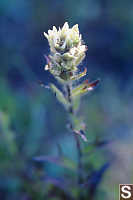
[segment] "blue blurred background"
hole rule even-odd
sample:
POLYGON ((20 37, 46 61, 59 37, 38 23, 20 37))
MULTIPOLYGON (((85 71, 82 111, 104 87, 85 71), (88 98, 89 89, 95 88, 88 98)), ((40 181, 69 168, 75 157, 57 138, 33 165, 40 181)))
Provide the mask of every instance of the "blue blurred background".
MULTIPOLYGON (((86 167, 86 173, 89 177, 90 166, 97 170, 106 162, 110 161, 111 165, 104 175, 96 194, 94 200, 110 200, 118 198, 118 183, 133 183, 133 179, 132 175, 133 169, 133 151, 132 147, 133 143, 133 100, 133 80, 132 76, 133 72, 133 1, 129 0, 81 0, 18 0, 1 0, 0 3, 0 97, 0 200, 35 200, 50 199, 54 200, 63 199, 69 199, 61 190, 61 185, 58 179, 61 178, 61 184, 66 177, 70 178, 73 184, 74 178, 74 173, 70 171, 75 169, 75 164, 77 161, 77 154, 73 136, 68 131, 66 127, 67 117, 63 107, 58 103, 53 94, 41 87, 37 82, 41 81, 46 85, 50 82, 55 82, 54 78, 47 72, 43 70, 46 63, 44 56, 49 53, 49 48, 47 40, 43 37, 43 32, 51 29, 53 25, 60 28, 67 21, 70 25, 79 24, 79 28, 85 43, 88 47, 87 55, 82 64, 83 67, 87 67, 88 72, 87 76, 89 80, 93 80, 97 78, 101 78, 101 84, 89 95, 82 99, 81 111, 87 126, 87 136, 89 143, 85 144, 81 141, 85 155, 83 161, 86 167), (66 166, 58 167, 59 163, 53 159, 61 152, 67 157, 66 166), (45 156, 45 162, 33 162, 35 156, 45 156), (94 145, 99 140, 104 141, 105 145, 94 145), (60 188, 59 192, 56 188, 60 188)), ((72 194, 76 196, 77 190, 73 186, 72 194)))

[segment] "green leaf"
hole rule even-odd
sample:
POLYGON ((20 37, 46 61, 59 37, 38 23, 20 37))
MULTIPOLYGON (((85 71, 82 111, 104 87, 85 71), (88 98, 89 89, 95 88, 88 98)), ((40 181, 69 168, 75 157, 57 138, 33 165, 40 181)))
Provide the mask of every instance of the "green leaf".
POLYGON ((77 80, 81 78, 86 75, 87 71, 86 67, 83 72, 77 74, 72 76, 71 79, 72 80, 77 80))
POLYGON ((88 80, 85 81, 77 87, 72 90, 72 96, 73 98, 79 96, 83 95, 94 89, 96 87, 100 80, 99 79, 90 83, 88 83, 88 80))
POLYGON ((34 161, 42 162, 46 162, 55 163, 53 164, 58 165, 70 170, 76 170, 76 166, 75 162, 74 162, 70 159, 65 156, 61 157, 57 156, 38 156, 33 158, 34 161))
POLYGON ((67 109, 69 105, 69 103, 63 94, 54 84, 50 84, 50 87, 51 89, 54 93, 59 102, 62 103, 65 107, 67 109))

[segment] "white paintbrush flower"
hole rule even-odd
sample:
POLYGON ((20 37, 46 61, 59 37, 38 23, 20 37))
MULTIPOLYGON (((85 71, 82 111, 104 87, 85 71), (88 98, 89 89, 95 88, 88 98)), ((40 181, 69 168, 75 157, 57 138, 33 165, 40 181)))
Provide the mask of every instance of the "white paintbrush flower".
POLYGON ((77 66, 81 63, 85 56, 86 47, 83 43, 81 34, 79 34, 79 31, 78 24, 75 25, 71 28, 69 28, 69 26, 67 22, 65 22, 65 23, 61 29, 59 27, 59 31, 54 25, 52 30, 48 30, 48 34, 44 32, 44 35, 48 40, 50 48, 50 54, 48 57, 48 62, 46 66, 45 65, 45 69, 50 71, 53 75, 66 81, 70 80, 73 75, 74 72, 78 70, 77 66))

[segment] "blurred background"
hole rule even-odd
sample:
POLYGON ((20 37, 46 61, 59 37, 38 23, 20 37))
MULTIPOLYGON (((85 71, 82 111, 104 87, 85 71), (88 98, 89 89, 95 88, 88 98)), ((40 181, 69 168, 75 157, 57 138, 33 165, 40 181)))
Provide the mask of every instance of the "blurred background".
MULTIPOLYGON (((70 183, 66 183, 66 180, 73 184, 76 176, 74 172, 77 161, 77 153, 74 139, 71 133, 66 129, 67 117, 64 109, 57 101, 52 93, 39 85, 39 81, 43 82, 46 86, 49 82, 57 83, 49 72, 43 70, 46 63, 44 56, 49 53, 49 48, 47 40, 43 37, 43 32, 51 29, 53 25, 60 28, 66 21, 72 26, 78 23, 84 41, 88 48, 86 57, 82 64, 83 67, 87 67, 88 72, 87 76, 89 80, 101 79, 101 83, 93 92, 82 99, 81 111, 87 126, 87 133, 88 143, 84 144, 81 140, 84 156, 83 161, 86 167, 86 175, 90 176, 90 169, 93 165, 93 172, 101 173, 100 169, 104 169, 105 163, 110 163, 109 167, 102 175, 102 179, 96 178, 98 185, 94 200, 109 200, 118 199, 118 184, 123 183, 133 183, 133 121, 133 100, 132 102, 133 94, 133 29, 133 1, 131 0, 66 0, 12 0, 1 0, 0 3, 0 103, 0 200, 38 200, 49 199, 53 200, 66 199, 71 199, 70 195, 77 196, 77 190, 74 186, 69 188, 70 183), (63 163, 56 159, 60 153, 66 159, 63 163), (43 156, 41 161, 34 159, 34 157, 43 156)), ((87 199, 86 189, 85 194, 87 199)))

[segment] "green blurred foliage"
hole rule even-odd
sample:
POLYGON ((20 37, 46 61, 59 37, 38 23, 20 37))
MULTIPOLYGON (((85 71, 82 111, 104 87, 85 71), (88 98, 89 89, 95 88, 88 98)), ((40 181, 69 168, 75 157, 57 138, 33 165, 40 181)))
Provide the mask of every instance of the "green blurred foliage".
MULTIPOLYGON (((0 132, 1 136, 0 145, 0 158, 1 162, 0 169, 0 175, 1 179, 0 186, 0 194, 2 199, 21 199, 25 198, 30 199, 50 199, 54 198, 65 199, 78 198, 78 194, 79 189, 76 185, 77 169, 76 170, 77 156, 75 142, 72 134, 65 128, 67 123, 67 117, 64 109, 48 89, 42 88, 38 84, 30 85, 27 91, 23 89, 18 91, 11 88, 6 81, 1 80, 0 92, 2 95, 0 99, 0 132)), ((87 126, 87 134, 88 142, 84 143, 81 139, 83 154, 84 171, 83 174, 84 180, 100 169, 107 161, 111 162, 111 166, 105 174, 100 186, 95 195, 95 199, 113 199, 114 187, 116 188, 115 195, 118 195, 117 184, 126 180, 126 176, 121 177, 122 171, 118 175, 114 175, 114 170, 118 171, 120 166, 128 173, 132 173, 131 159, 127 169, 124 166, 124 159, 132 153, 132 148, 128 141, 133 137, 131 133, 132 127, 132 110, 131 112, 132 103, 129 98, 131 94, 129 90, 125 92, 125 96, 121 99, 121 93, 114 80, 105 78, 103 83, 94 91, 90 95, 83 97, 79 112, 83 114, 85 122, 87 126), (123 152, 123 147, 128 150, 123 155, 117 152, 123 152)), ((88 197, 87 188, 84 188, 83 192, 86 200, 88 197)), ((127 177, 127 181, 131 183, 133 181, 127 177)))

